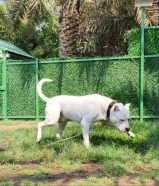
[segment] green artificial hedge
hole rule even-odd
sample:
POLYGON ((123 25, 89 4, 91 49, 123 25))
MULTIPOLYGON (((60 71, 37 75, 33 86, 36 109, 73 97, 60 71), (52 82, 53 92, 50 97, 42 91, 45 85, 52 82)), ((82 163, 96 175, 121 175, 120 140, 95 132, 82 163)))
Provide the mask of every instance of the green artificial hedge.
MULTIPOLYGON (((3 105, 3 93, 4 92, 0 91, 0 106, 1 104, 0 109, 0 116, 2 116, 3 112, 2 114, 3 110, 2 112, 3 107, 2 109, 3 105)), ((2 86, 2 64, 3 60, 1 58, 0 60, 0 86, 2 86)))
POLYGON ((35 70, 36 66, 32 64, 30 65, 22 65, 18 64, 20 65, 7 65, 7 108, 8 116, 35 116, 36 114, 36 78, 35 70))
POLYGON ((144 114, 147 115, 155 115, 159 116, 159 111, 158 107, 159 103, 159 68, 159 57, 154 57, 156 58, 147 58, 145 59, 144 70, 144 114))
MULTIPOLYGON (((158 74, 159 68, 159 57, 147 58, 146 56, 144 63, 144 111, 144 115, 159 115, 158 107, 159 103, 159 98, 158 100, 159 94, 158 92, 159 88, 159 72, 158 74)), ((144 54, 147 55, 153 55, 159 54, 159 28, 156 28, 152 29, 145 29, 144 34, 144 54)), ((128 55, 131 56, 140 56, 141 48, 140 49, 141 37, 141 30, 139 29, 133 29, 129 31, 128 32, 128 55)))
MULTIPOLYGON (((128 59, 126 60, 113 60, 89 62, 54 63, 48 63, 44 64, 42 60, 39 65, 39 79, 45 78, 49 78, 53 80, 53 82, 44 84, 43 89, 44 94, 49 97, 60 95, 83 95, 87 94, 98 93, 102 95, 110 97, 119 101, 125 104, 127 103, 131 103, 130 111, 131 109, 131 115, 139 116, 140 92, 140 59, 128 59)), ((36 112, 36 65, 34 64, 27 64, 23 65, 20 64, 16 65, 7 65, 7 116, 34 116, 35 118, 36 112)), ((145 58, 145 67, 144 71, 145 75, 144 83, 144 115, 159 115, 158 109, 159 101, 159 92, 158 94, 159 86, 159 75, 158 71, 159 67, 159 58, 145 58)), ((45 116, 45 104, 39 97, 39 116, 45 116)), ((2 94, 1 99, 2 101, 2 94)))
MULTIPOLYGON (((125 104, 129 102, 131 103, 131 111, 133 115, 139 115, 139 61, 129 59, 131 60, 114 60, 106 61, 84 62, 58 63, 39 64, 39 79, 45 78, 49 78, 53 80, 53 82, 44 84, 43 89, 44 94, 49 97, 60 95, 84 95, 89 94, 98 93, 102 95, 110 97, 124 103, 125 104)), ((36 93, 35 70, 35 65, 22 65, 8 65, 7 72, 7 78, 8 114, 10 116, 35 116, 36 110, 35 103, 36 93)), ((45 107, 45 103, 39 98, 40 106, 39 112, 40 116, 44 116, 45 107)))
MULTIPOLYGON (((111 60, 109 61, 83 62, 65 63, 48 64, 44 64, 40 65, 40 79, 46 77, 53 79, 53 82, 48 84, 44 85, 44 91, 46 95, 50 97, 58 95, 84 95, 89 94, 98 93, 102 95, 110 97, 124 103, 124 104, 130 102, 132 103, 131 109, 132 113, 138 115, 139 111, 139 61, 135 60, 111 60), (131 67, 131 73, 129 70, 131 67)), ((44 106, 40 111, 41 115, 44 111, 44 106)))
MULTIPOLYGON (((145 39, 144 40, 144 51, 145 55, 159 54, 159 28, 154 28, 156 29, 145 29, 144 34, 145 39)), ((128 55, 131 56, 140 56, 141 50, 140 52, 141 48, 140 46, 141 40, 141 30, 139 29, 133 29, 129 31, 128 32, 128 55)))

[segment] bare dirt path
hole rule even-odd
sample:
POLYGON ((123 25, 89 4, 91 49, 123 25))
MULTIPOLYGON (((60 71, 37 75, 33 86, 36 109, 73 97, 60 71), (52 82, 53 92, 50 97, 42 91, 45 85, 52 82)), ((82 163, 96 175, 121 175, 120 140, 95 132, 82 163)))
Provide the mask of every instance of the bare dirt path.
POLYGON ((84 164, 84 168, 81 170, 70 171, 69 173, 59 168, 54 169, 56 168, 51 169, 48 175, 47 174, 47 178, 40 178, 26 174, 25 175, 24 172, 25 169, 25 173, 30 172, 28 171, 40 170, 42 165, 33 163, 25 164, 19 164, 19 168, 4 170, 0 170, 0 184, 1 186, 1 181, 10 180, 12 180, 15 184, 16 185, 20 185, 20 183, 27 181, 39 185, 36 183, 40 183, 45 185, 47 183, 48 186, 61 186, 61 185, 65 186, 69 186, 73 184, 74 183, 78 184, 82 186, 82 183, 83 185, 85 179, 91 176, 99 177, 99 178, 104 176, 102 172, 100 170, 100 165, 97 164, 92 162, 85 162, 84 164), (22 171, 23 169, 23 172, 20 171, 22 171))
POLYGON ((11 120, 7 121, 0 121, 0 131, 5 130, 14 130, 26 128, 35 128, 37 127, 37 123, 39 122, 35 121, 24 121, 18 120, 14 121, 11 120))
POLYGON ((26 128, 33 128, 37 127, 34 125, 23 124, 19 125, 10 125, 12 126, 6 125, 0 125, 0 131, 5 130, 14 130, 26 128))

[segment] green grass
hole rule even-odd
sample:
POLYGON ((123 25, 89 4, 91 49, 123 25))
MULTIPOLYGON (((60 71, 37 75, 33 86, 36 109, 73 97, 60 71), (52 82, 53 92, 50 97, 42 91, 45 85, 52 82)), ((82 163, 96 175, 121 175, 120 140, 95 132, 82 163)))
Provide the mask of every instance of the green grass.
POLYGON ((12 181, 3 180, 2 182, 1 180, 0 186, 13 186, 14 184, 14 182, 12 181))
POLYGON ((92 176, 88 177, 85 181, 83 181, 80 183, 74 183, 70 185, 73 186, 98 186, 96 185, 103 186, 101 185, 105 186, 105 185, 109 186, 113 186, 115 183, 116 182, 112 179, 110 179, 106 177, 100 178, 92 176))
MULTIPOLYGON (((91 147, 90 149, 86 149, 83 144, 82 135, 64 142, 52 144, 51 143, 57 140, 55 136, 57 127, 53 126, 43 129, 43 139, 38 145, 36 142, 36 136, 37 130, 35 127, 26 129, 8 130, 0 131, 0 171, 4 170, 13 171, 23 177, 28 176, 31 178, 30 185, 38 185, 42 184, 47 185, 47 181, 56 173, 56 170, 64 172, 69 179, 73 178, 74 172, 86 169, 84 162, 92 162, 99 165, 99 169, 102 173, 101 177, 90 174, 82 183, 82 185, 100 185, 97 183, 107 183, 107 185, 114 185, 121 176, 128 176, 130 180, 130 183, 143 183, 149 181, 159 182, 159 163, 158 159, 159 155, 159 120, 147 121, 141 124, 136 120, 131 120, 130 124, 132 131, 136 134, 136 138, 132 139, 126 134, 120 132, 114 128, 106 127, 98 128, 99 123, 92 125, 90 131, 90 137, 91 147), (22 164, 35 164, 40 167, 30 169, 22 169, 22 164)), ((80 126, 71 122, 66 127, 63 134, 63 139, 81 133, 80 126)), ((11 179, 6 181, 0 179, 0 186, 5 185, 13 185, 16 181, 11 179)), ((27 185, 26 179, 18 182, 21 185, 27 185)), ((5 122, 7 127, 13 121, 11 121, 5 122)), ((72 183, 72 185, 80 185, 80 181, 76 183, 72 183)), ((4 125, 3 121, 1 121, 0 125, 4 125)), ((20 122, 25 124, 25 120, 20 122)), ((32 122, 34 126, 36 122, 32 122)))

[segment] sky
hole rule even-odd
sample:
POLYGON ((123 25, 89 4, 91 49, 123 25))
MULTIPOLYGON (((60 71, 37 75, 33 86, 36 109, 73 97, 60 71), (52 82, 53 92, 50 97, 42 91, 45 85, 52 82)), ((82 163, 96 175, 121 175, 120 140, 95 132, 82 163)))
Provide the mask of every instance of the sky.
POLYGON ((0 4, 4 3, 3 2, 3 0, 0 0, 0 4))

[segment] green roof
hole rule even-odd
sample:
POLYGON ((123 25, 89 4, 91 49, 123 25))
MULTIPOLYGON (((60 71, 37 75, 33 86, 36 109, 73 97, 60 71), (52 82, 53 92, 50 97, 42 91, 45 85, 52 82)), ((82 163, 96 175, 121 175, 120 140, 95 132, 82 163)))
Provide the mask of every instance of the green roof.
POLYGON ((34 58, 34 57, 30 55, 21 49, 10 43, 6 41, 2 40, 0 40, 0 50, 6 51, 16 54, 26 57, 30 58, 34 58))

